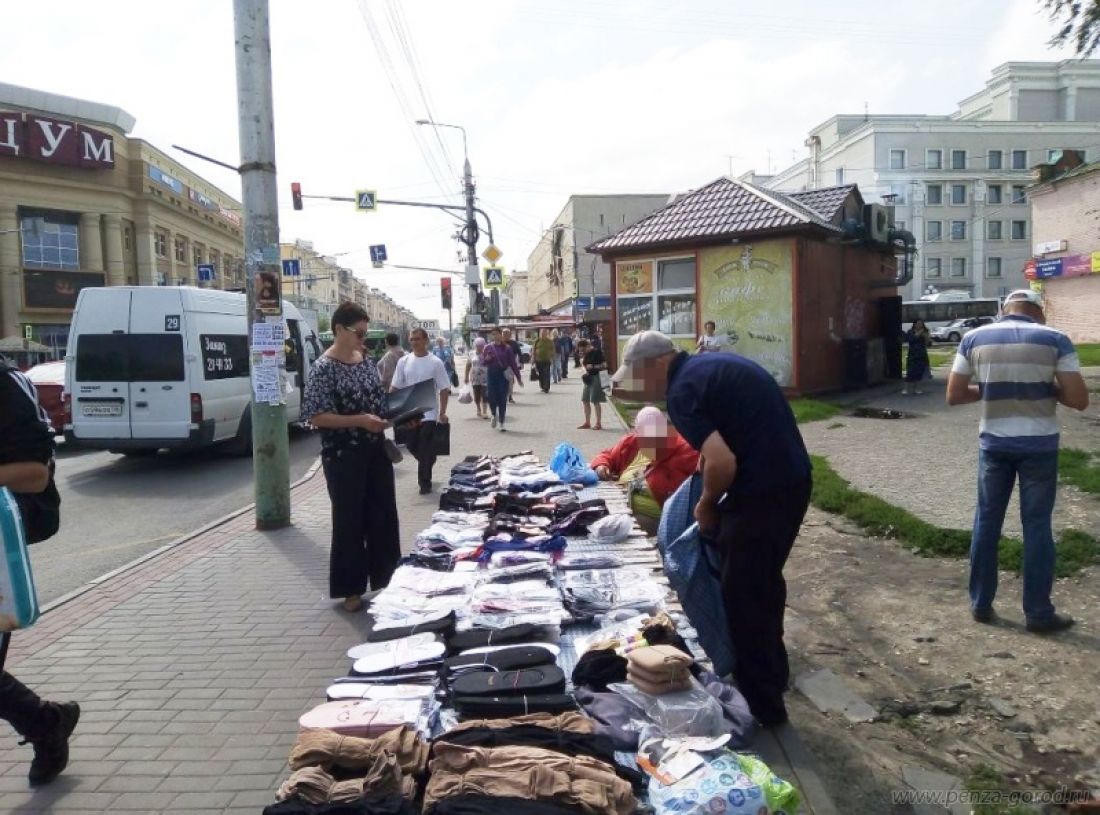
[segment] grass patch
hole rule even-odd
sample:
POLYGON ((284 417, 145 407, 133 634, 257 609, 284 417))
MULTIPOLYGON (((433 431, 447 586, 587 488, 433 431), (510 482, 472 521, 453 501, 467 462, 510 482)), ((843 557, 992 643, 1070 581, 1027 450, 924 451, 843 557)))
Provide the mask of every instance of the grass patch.
POLYGON ((1100 495, 1100 456, 1083 450, 1072 448, 1062 448, 1059 452, 1058 468, 1061 479, 1083 491, 1095 495, 1100 495))
POLYGON ((1081 366, 1100 366, 1100 343, 1084 343, 1076 345, 1076 348, 1081 366))
POLYGON ((795 398, 789 402, 797 423, 801 424, 829 419, 835 416, 841 412, 841 408, 830 403, 808 398, 795 398))
MULTIPOLYGON (((964 782, 965 789, 976 796, 976 800, 980 800, 984 796, 988 798, 993 798, 987 794, 991 792, 1009 793, 1008 785, 1005 778, 992 767, 986 764, 980 764, 970 772, 964 782)), ((1002 803, 993 804, 980 802, 975 804, 972 811, 973 815, 1033 815, 1038 811, 1026 805, 1002 803)), ((1010 795, 1001 795, 1007 800, 1010 795)))
POLYGON ((928 349, 929 363, 931 367, 937 367, 951 364, 956 354, 955 348, 933 347, 928 349))
MULTIPOLYGON (((908 511, 855 488, 835 472, 825 457, 811 456, 813 464, 813 487, 811 501, 819 509, 844 516, 872 535, 890 538, 923 555, 962 558, 968 556, 971 534, 969 530, 945 528, 927 522, 908 511)), ((1073 574, 1096 560, 1100 545, 1092 536, 1077 530, 1065 530, 1060 536, 1057 549, 1056 574, 1061 577, 1073 574)), ((1022 542, 1014 538, 1001 538, 999 560, 1002 568, 1018 573, 1022 570, 1022 542)))
POLYGON ((652 405, 659 408, 662 412, 666 412, 666 405, 664 401, 651 402, 638 402, 626 400, 616 396, 610 396, 609 401, 622 419, 627 427, 632 429, 634 426, 636 415, 642 408, 648 405, 652 405))

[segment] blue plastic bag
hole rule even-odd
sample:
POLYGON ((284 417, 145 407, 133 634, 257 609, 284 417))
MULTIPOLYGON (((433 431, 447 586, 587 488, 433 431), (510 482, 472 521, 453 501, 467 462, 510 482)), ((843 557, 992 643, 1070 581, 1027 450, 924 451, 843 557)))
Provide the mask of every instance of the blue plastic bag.
POLYGON ((693 522, 693 511, 702 490, 702 477, 697 473, 683 483, 664 505, 658 532, 658 546, 665 564, 665 572, 699 638, 700 643, 713 664, 715 673, 721 677, 733 672, 735 659, 720 584, 718 558, 714 548, 701 539, 697 524, 693 522))
POLYGON ((593 469, 589 467, 587 461, 578 449, 571 444, 563 442, 557 445, 549 462, 549 468, 559 476, 563 482, 591 486, 598 482, 598 477, 593 469))
POLYGON ((6 488, 0 488, 0 541, 2 552, 0 563, 0 632, 8 632, 31 625, 39 617, 39 608, 18 505, 13 494, 6 488))

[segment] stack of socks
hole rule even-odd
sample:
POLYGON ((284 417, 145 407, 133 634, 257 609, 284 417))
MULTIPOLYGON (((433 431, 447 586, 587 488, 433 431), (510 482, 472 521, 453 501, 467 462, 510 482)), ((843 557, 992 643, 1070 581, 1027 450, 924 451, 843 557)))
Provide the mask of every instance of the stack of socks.
POLYGON ((693 662, 692 658, 675 647, 664 645, 657 645, 633 650, 628 653, 627 677, 639 690, 656 695, 690 689, 690 674, 689 669, 693 662))

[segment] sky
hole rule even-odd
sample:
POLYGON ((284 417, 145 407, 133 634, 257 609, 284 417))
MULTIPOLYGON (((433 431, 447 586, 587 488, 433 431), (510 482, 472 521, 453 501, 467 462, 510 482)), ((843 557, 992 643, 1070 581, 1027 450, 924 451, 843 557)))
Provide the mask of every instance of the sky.
MULTIPOLYGON (((417 127, 422 118, 464 127, 480 205, 489 213, 506 270, 521 269, 572 193, 673 193, 695 188, 729 173, 778 171, 804 156, 807 131, 836 113, 951 113, 958 101, 981 89, 994 66, 1010 61, 1066 59, 1073 55, 1047 46, 1053 27, 1035 0, 928 0, 896 15, 871 0, 782 0, 768 4, 743 0, 471 0, 270 0, 274 101, 281 241, 306 240, 425 319, 440 318, 439 273, 371 267, 368 246, 384 242, 391 264, 462 270, 454 220, 441 211, 382 205, 377 214, 358 213, 350 203, 307 200, 303 212, 291 209, 290 182, 298 181, 306 195, 352 196, 357 189, 377 189, 379 198, 460 204, 464 138, 457 129, 417 127)), ((26 35, 7 38, 0 52, 0 81, 119 106, 138 120, 132 135, 146 139, 239 200, 237 175, 172 150, 175 143, 235 165, 239 158, 232 0, 98 0, 53 0, 47 25, 36 3, 5 3, 5 28, 26 35)), ((465 289, 456 278, 456 320, 465 310, 465 289)))

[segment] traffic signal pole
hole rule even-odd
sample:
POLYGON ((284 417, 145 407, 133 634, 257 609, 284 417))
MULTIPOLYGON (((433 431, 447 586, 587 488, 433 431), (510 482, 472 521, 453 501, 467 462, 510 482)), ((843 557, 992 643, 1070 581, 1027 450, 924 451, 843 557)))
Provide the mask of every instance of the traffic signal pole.
POLYGON ((234 19, 242 193, 244 213, 245 261, 252 392, 251 413, 256 529, 277 529, 290 524, 289 443, 283 386, 286 372, 281 365, 274 370, 274 389, 271 382, 272 370, 258 364, 265 356, 256 353, 257 340, 270 330, 283 331, 281 265, 279 256, 270 35, 268 0, 234 0, 234 19), (263 327, 273 322, 272 330, 263 327))

